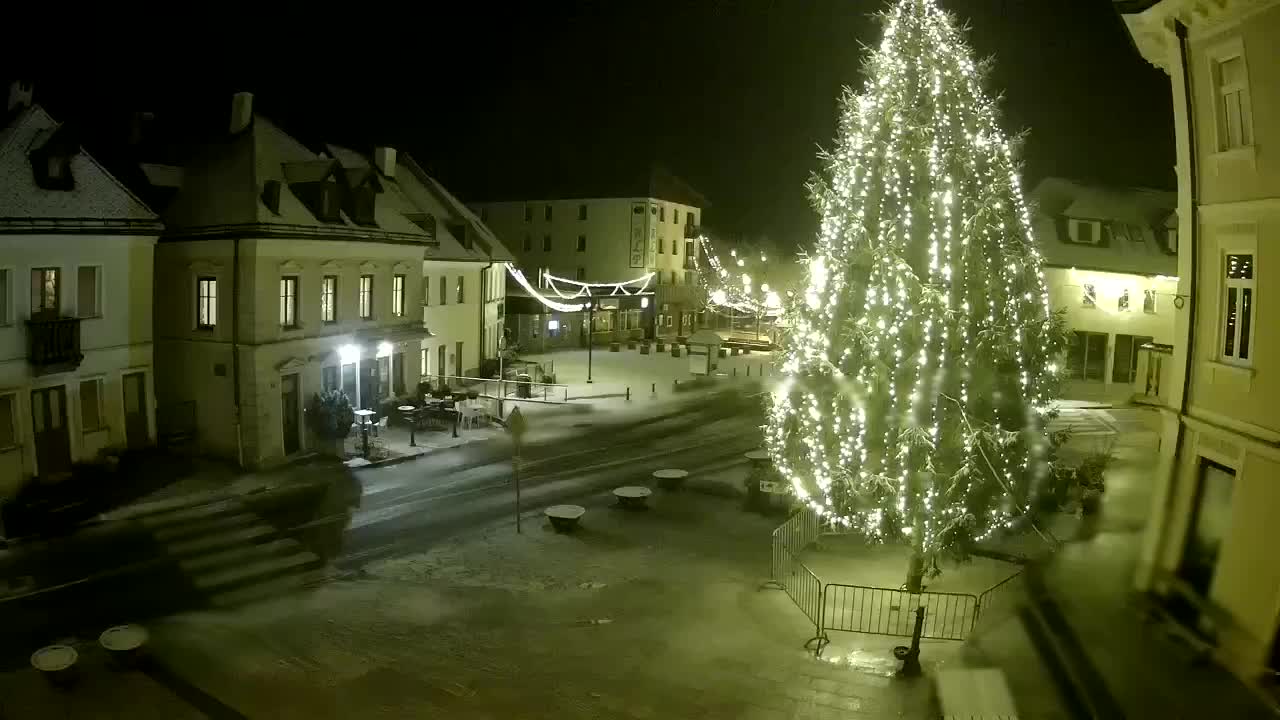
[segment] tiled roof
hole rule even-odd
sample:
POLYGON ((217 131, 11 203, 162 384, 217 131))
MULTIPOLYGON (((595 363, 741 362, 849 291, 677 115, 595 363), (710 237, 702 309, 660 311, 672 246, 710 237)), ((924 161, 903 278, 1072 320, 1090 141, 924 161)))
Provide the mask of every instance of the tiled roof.
POLYGON ((1105 271, 1150 275, 1177 275, 1177 257, 1166 248, 1163 232, 1174 223, 1177 198, 1175 193, 1137 188, 1110 188, 1085 184, 1061 178, 1051 177, 1042 181, 1031 193, 1034 231, 1046 262, 1049 266, 1086 268, 1105 271), (1071 218, 1100 221, 1109 233, 1109 242, 1098 245, 1075 244, 1069 241, 1068 224, 1071 218))
POLYGON ((86 152, 80 149, 70 158, 70 169, 75 185, 68 190, 47 190, 37 185, 28 153, 39 148, 59 127, 58 123, 36 104, 16 116, 0 135, 0 222, 23 222, 36 220, 73 221, 156 224, 158 216, 86 152))

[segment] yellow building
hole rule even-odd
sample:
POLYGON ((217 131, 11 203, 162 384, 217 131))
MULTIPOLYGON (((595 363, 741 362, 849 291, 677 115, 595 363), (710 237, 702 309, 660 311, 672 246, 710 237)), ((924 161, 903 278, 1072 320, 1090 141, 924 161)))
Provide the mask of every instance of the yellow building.
POLYGON ((1163 437, 1146 540, 1135 580, 1137 587, 1162 597, 1188 625, 1209 639, 1220 662, 1251 683, 1280 670, 1280 521, 1280 336, 1265 331, 1280 310, 1280 300, 1262 287, 1280 239, 1280 0, 1116 0, 1117 5, 1142 56, 1170 76, 1175 122, 1179 192, 1179 296, 1184 306, 1177 312, 1173 352, 1162 362, 1163 437))

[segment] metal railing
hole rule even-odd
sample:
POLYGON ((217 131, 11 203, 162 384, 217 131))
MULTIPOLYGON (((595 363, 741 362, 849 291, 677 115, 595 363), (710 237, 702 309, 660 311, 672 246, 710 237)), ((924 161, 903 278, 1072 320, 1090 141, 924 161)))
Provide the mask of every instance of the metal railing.
POLYGON ((971 594, 930 592, 912 593, 900 590, 833 583, 827 583, 823 588, 821 631, 828 630, 911 637, 914 625, 916 607, 926 607, 925 621, 921 637, 927 639, 964 640, 972 629, 978 608, 978 598, 971 594))
POLYGON ((561 403, 570 401, 568 385, 531 381, 525 382, 510 378, 502 381, 496 378, 481 378, 451 375, 423 376, 420 381, 430 383, 433 389, 439 387, 442 382, 449 387, 451 392, 473 392, 496 399, 502 392, 504 399, 527 399, 561 403), (529 393, 527 398, 521 394, 521 388, 524 384, 528 386, 529 393))
POLYGON ((926 608, 921 638, 964 641, 974 632, 981 618, 989 618, 1008 610, 1015 598, 1021 570, 978 595, 966 593, 929 592, 910 593, 904 590, 838 583, 826 583, 800 560, 800 554, 824 532, 824 524, 811 509, 805 508, 794 514, 772 532, 771 584, 784 591, 814 625, 814 637, 804 645, 819 654, 827 643, 827 630, 909 637, 913 633, 916 608, 926 608))

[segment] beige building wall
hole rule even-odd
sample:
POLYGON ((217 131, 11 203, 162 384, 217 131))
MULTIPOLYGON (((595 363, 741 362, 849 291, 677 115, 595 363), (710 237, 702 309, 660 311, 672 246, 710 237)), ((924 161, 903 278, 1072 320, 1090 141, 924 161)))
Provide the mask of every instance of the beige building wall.
POLYGON ((12 496, 26 479, 39 472, 32 421, 31 390, 57 386, 64 387, 71 461, 91 460, 102 448, 126 445, 123 376, 132 373, 143 373, 149 441, 155 440, 151 286, 155 237, 74 235, 9 235, 4 239, 4 253, 0 255, 0 271, 6 272, 7 317, 0 317, 0 396, 7 396, 17 443, 0 448, 0 498, 12 496), (31 269, 50 267, 60 268, 60 314, 66 317, 80 317, 81 364, 73 371, 36 376, 28 361, 26 320, 31 316, 31 269), (78 268, 98 267, 100 312, 93 316, 78 306, 78 268), (81 387, 84 381, 100 381, 101 426, 94 428, 86 427, 81 387))
POLYGON ((414 382, 439 376, 442 372, 438 361, 440 348, 444 347, 445 359, 444 375, 474 376, 479 369, 482 337, 481 329, 484 306, 481 296, 484 265, 474 262, 427 261, 422 264, 423 284, 419 296, 423 321, 433 336, 421 341, 418 349, 414 354, 414 382), (462 303, 458 301, 458 283, 461 278, 463 291, 462 303), (462 342, 462 357, 457 357, 457 345, 462 342), (422 372, 425 351, 426 373, 422 372))

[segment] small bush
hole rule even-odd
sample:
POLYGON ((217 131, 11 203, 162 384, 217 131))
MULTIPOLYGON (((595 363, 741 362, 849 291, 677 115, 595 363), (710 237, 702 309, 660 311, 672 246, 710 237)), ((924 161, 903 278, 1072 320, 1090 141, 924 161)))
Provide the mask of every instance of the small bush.
POLYGON ((306 409, 305 415, 309 428, 317 437, 332 441, 345 439, 349 435, 355 419, 354 411, 345 393, 340 390, 330 390, 314 394, 306 409))

